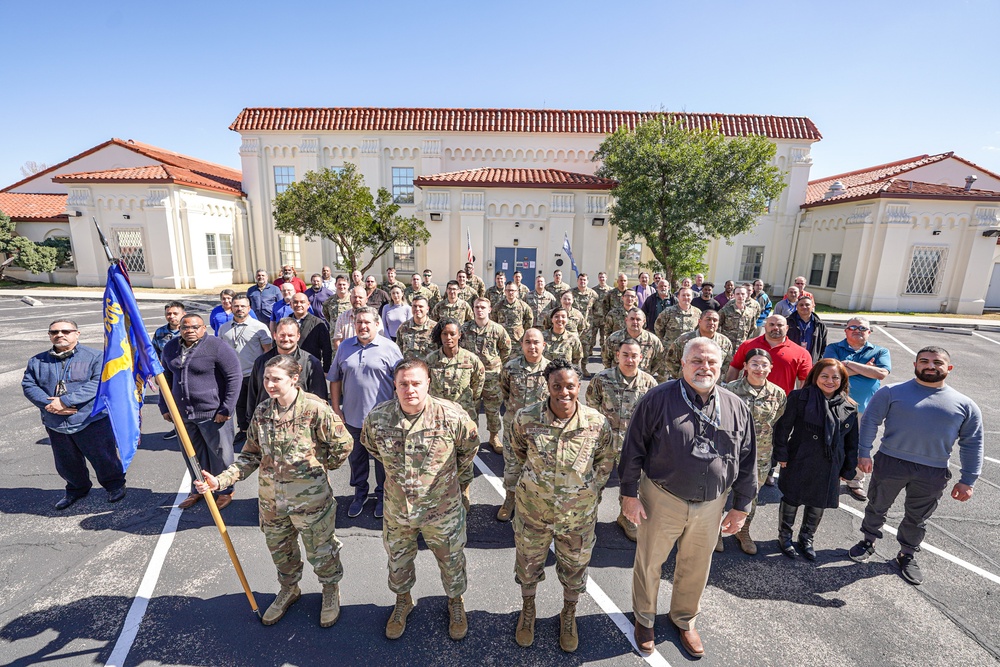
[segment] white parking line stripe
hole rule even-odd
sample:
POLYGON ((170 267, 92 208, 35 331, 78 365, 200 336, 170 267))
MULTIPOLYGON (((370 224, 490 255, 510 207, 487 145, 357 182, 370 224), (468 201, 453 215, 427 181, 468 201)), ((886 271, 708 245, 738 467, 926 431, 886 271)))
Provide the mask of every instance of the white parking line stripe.
POLYGON ((176 506, 187 496, 191 486, 190 472, 185 471, 170 513, 161 532, 138 590, 124 622, 122 629, 105 667, 119 667, 123 666, 136 637, 158 580, 165 559, 174 539, 179 519, 183 511, 176 506))
MULTIPOLYGON (((634 642, 633 632, 634 628, 622 611, 600 587, 592 576, 588 576, 587 591, 599 606, 610 618, 629 642, 638 655, 651 665, 659 667, 671 667, 665 658, 656 650, 648 657, 638 654, 638 650, 634 642)), ((502 480, 476 455, 474 465, 503 499, 506 495, 502 480)))
POLYGON ((873 327, 885 335, 890 339, 896 343, 912 355, 916 355, 916 352, 911 349, 889 333, 884 327, 877 325, 873 327))
MULTIPOLYGON (((954 563, 986 579, 995 583, 1000 584, 1000 576, 979 567, 929 544, 923 541, 920 546, 921 550, 927 551, 954 563)), ((840 504, 839 508, 844 511, 863 519, 864 513, 851 507, 840 504)), ((885 524, 882 529, 892 535, 897 535, 897 530, 885 524)))
POLYGON ((1000 341, 983 335, 977 332, 973 331, 972 335, 988 341, 998 345, 1000 345, 1000 341))
POLYGON ((984 459, 991 462, 995 463, 1000 464, 1000 460, 986 456, 984 456, 984 459))

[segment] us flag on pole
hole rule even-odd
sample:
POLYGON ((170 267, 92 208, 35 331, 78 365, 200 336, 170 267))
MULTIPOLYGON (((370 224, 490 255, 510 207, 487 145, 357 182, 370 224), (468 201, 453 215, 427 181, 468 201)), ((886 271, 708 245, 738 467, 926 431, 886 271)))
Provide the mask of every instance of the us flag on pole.
POLYGON ((472 247, 471 242, 471 233, 469 228, 467 226, 467 262, 472 263, 474 262, 474 256, 472 247))

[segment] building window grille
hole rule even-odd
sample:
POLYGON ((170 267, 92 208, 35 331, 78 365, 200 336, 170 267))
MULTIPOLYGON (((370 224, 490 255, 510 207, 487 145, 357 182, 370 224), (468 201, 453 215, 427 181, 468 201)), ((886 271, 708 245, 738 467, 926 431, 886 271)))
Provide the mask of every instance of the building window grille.
POLYGON ((826 255, 824 254, 813 254, 811 268, 808 282, 810 285, 821 286, 826 255))
POLYGON ((909 271, 905 293, 919 295, 931 295, 938 294, 940 290, 944 269, 947 257, 947 248, 928 246, 914 246, 909 271))
POLYGON ((392 167, 392 191, 393 201, 398 204, 412 204, 414 201, 414 188, 413 184, 414 176, 414 169, 410 167, 392 167))
POLYGON ((298 268, 302 268, 300 246, 300 241, 297 236, 289 235, 279 235, 279 261, 281 266, 289 265, 298 268))
POLYGON ((829 288, 836 288, 839 280, 839 272, 842 254, 831 254, 830 268, 827 274, 826 287, 829 288))
POLYGON ((206 243, 209 267, 210 270, 229 270, 233 269, 232 241, 232 234, 206 234, 206 243))
POLYGON ((125 229, 117 229, 113 232, 116 243, 119 257, 124 261, 128 273, 147 273, 147 269, 144 254, 144 248, 142 232, 140 228, 129 228, 125 229))
POLYGON ((743 246, 740 269, 740 281, 753 281, 759 279, 761 274, 764 250, 764 246, 743 246))
POLYGON ((397 274, 402 273, 416 273, 415 250, 414 246, 403 242, 395 242, 393 246, 393 265, 397 272, 397 274))
POLYGON ((283 193, 291 184, 295 182, 295 178, 294 167, 290 166, 274 166, 274 173, 275 191, 276 195, 283 193))

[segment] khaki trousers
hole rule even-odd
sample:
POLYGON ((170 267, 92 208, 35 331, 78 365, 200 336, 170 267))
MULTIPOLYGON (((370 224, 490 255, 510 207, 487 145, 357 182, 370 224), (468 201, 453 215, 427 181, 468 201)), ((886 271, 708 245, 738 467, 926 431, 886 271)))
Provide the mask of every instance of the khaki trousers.
POLYGON ((678 627, 685 630, 694 628, 696 619, 700 611, 700 600, 707 582, 715 546, 717 542, 727 493, 714 500, 706 502, 689 502, 673 495, 654 484, 643 474, 639 490, 639 497, 647 517, 639 526, 633 576, 632 602, 636 621, 649 628, 654 627, 662 566, 676 542, 677 552, 669 616, 678 627))

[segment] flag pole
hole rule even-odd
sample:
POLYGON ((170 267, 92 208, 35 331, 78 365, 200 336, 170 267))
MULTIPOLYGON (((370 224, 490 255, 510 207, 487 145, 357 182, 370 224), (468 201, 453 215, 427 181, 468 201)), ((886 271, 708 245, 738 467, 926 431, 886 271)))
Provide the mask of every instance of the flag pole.
MULTIPOLYGON (((163 396, 186 457, 186 462, 192 473, 198 481, 204 481, 200 465, 170 388, 162 371, 155 376, 158 387, 163 396)), ((211 490, 203 494, 210 511, 247 598, 253 613, 260 619, 260 611, 236 552, 211 490)), ((110 264, 118 261, 114 256, 97 220, 93 218, 102 245, 110 264)))

